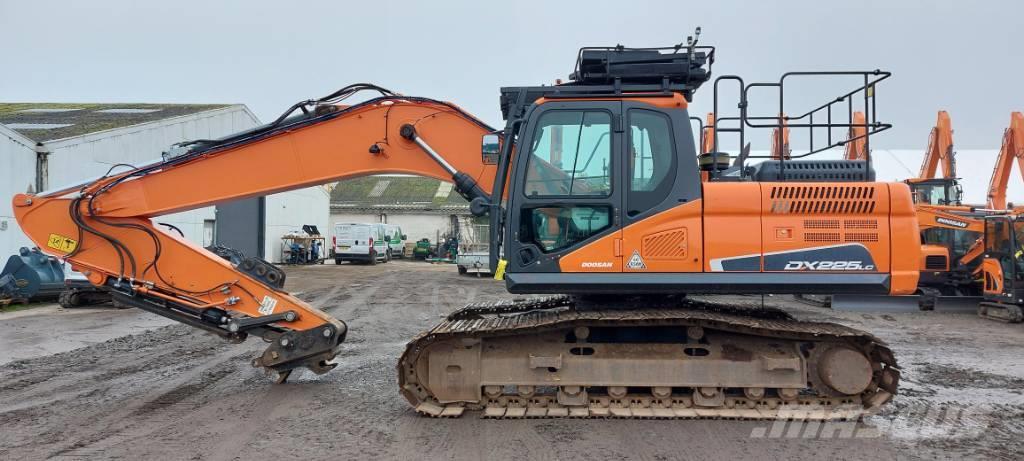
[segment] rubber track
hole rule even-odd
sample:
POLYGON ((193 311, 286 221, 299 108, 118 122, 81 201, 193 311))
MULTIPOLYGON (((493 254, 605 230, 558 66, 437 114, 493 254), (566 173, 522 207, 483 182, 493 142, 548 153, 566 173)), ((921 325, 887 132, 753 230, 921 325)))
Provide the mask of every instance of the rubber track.
POLYGON ((431 416, 452 417, 460 416, 467 410, 481 410, 484 417, 508 418, 549 417, 711 418, 752 419, 798 418, 816 420, 850 420, 874 413, 896 393, 899 372, 892 351, 880 340, 865 332, 838 324, 801 321, 778 309, 745 307, 685 300, 672 305, 642 308, 629 304, 611 309, 580 306, 569 296, 548 297, 472 304, 452 314, 444 321, 410 341, 398 363, 400 389, 418 413, 431 416), (432 342, 456 338, 479 338, 535 333, 568 328, 584 323, 590 325, 627 326, 698 325, 706 328, 743 334, 807 341, 840 341, 867 354, 877 370, 872 385, 861 396, 843 397, 799 396, 796 400, 784 401, 777 398, 765 398, 755 401, 732 397, 726 399, 726 406, 718 408, 691 407, 684 396, 657 399, 648 394, 627 396, 622 399, 591 398, 591 405, 584 407, 563 407, 547 397, 529 399, 505 396, 478 403, 455 403, 441 404, 428 395, 418 395, 412 390, 418 381, 412 365, 432 342), (883 374, 893 378, 883 382, 883 374))

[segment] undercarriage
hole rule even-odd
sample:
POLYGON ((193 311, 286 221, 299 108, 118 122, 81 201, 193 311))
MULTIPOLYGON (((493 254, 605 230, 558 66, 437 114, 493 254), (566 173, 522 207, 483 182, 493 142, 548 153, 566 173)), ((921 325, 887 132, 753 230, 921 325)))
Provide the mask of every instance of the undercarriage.
POLYGON ((855 419, 875 411, 895 394, 900 374, 891 350, 870 334, 836 324, 799 321, 783 311, 769 308, 743 308, 682 299, 668 302, 633 301, 610 305, 589 303, 566 296, 469 305, 410 342, 399 362, 400 391, 419 413, 452 418, 473 410, 494 418, 551 417, 626 417, 775 419, 799 409, 802 418, 820 420, 855 419))
POLYGON ((986 301, 979 304, 978 313, 980 317, 1007 323, 1019 323, 1024 321, 1024 312, 1019 305, 986 301))

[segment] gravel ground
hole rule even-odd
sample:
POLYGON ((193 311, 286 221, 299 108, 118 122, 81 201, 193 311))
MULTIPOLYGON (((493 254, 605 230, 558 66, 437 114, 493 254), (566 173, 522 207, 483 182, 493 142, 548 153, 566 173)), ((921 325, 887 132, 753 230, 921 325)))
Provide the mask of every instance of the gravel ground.
MULTIPOLYGON (((634 458, 649 460, 688 458, 805 459, 949 458, 1019 459, 1024 441, 1024 327, 982 320, 969 313, 836 311, 805 306, 784 297, 769 297, 767 303, 788 309, 801 318, 839 322, 874 333, 891 344, 903 369, 901 393, 883 414, 857 424, 820 425, 782 422, 640 420, 484 420, 472 415, 457 419, 430 419, 415 415, 397 392, 395 362, 407 340, 468 301, 506 297, 502 284, 486 278, 456 275, 454 267, 395 261, 377 266, 328 265, 288 269, 288 289, 347 322, 351 331, 335 370, 323 376, 295 372, 287 385, 273 385, 247 362, 264 346, 258 339, 235 345, 180 325, 162 326, 136 310, 86 309, 73 314, 47 308, 0 316, 0 375, 0 459, 267 459, 271 457, 321 459, 601 459, 634 458)), ((761 303, 761 297, 735 297, 734 302, 761 303)))

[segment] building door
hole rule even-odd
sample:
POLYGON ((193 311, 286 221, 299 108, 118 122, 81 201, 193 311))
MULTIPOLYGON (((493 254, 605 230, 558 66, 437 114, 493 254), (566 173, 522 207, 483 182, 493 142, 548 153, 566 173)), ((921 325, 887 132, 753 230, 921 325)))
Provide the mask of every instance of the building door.
POLYGON ((219 245, 225 246, 240 251, 247 256, 265 258, 265 198, 257 197, 217 205, 215 241, 219 245))

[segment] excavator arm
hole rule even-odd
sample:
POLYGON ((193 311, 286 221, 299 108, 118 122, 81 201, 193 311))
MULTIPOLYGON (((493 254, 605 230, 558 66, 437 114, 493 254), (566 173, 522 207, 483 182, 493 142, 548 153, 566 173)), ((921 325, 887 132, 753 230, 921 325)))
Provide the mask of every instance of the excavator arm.
POLYGON ((150 218, 238 199, 265 195, 370 174, 388 173, 420 175, 454 182, 458 191, 469 199, 486 198, 495 178, 495 166, 481 156, 481 138, 494 130, 452 104, 428 99, 398 96, 376 87, 355 85, 325 99, 297 104, 303 115, 280 118, 269 125, 221 140, 194 142, 172 148, 162 161, 75 187, 37 195, 21 194, 12 199, 16 217, 26 235, 50 253, 64 258, 94 284, 108 287, 120 301, 239 342, 252 333, 272 344, 252 364, 277 373, 281 381, 296 367, 306 367, 319 373, 328 371, 346 333, 346 324, 284 292, 284 272, 259 258, 248 258, 235 265, 174 234, 156 227, 150 218), (384 95, 347 108, 332 103, 363 89, 377 89, 384 95))
POLYGON ((790 159, 792 151, 790 147, 789 138, 790 130, 788 126, 788 119, 784 114, 780 114, 779 119, 781 127, 772 129, 771 148, 771 157, 773 160, 784 159, 790 159))
POLYGON ((1006 192, 1012 167, 1015 159, 1018 165, 1021 174, 1024 178, 1024 115, 1020 112, 1012 112, 1009 126, 1004 132, 1001 148, 998 154, 991 178, 987 196, 987 206, 991 209, 1002 210, 1007 208, 1006 192))
POLYGON ((716 130, 715 131, 716 121, 715 114, 712 112, 708 112, 706 116, 705 127, 701 137, 702 142, 700 154, 704 154, 714 152, 715 148, 715 144, 716 130))
POLYGON ((948 112, 939 110, 936 124, 930 132, 927 149, 918 175, 918 179, 934 179, 940 164, 944 179, 952 179, 956 177, 955 160, 953 150, 953 142, 951 122, 948 112))
POLYGON ((867 138, 868 134, 866 118, 864 112, 856 111, 852 116, 851 125, 848 132, 848 137, 845 143, 844 160, 867 160, 867 138))

